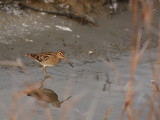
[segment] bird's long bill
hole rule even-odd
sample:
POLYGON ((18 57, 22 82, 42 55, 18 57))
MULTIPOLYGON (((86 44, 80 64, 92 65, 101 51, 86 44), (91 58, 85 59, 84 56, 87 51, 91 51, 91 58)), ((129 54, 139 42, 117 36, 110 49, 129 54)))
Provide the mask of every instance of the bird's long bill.
POLYGON ((64 58, 69 64, 73 69, 74 67, 65 56, 64 58))

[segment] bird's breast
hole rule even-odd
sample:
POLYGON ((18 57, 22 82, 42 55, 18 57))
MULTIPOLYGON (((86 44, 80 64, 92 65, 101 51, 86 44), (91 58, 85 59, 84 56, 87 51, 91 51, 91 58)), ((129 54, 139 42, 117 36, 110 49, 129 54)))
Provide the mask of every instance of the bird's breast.
POLYGON ((61 61, 61 59, 53 57, 51 58, 50 58, 40 63, 43 65, 48 66, 53 66, 57 64, 61 61))

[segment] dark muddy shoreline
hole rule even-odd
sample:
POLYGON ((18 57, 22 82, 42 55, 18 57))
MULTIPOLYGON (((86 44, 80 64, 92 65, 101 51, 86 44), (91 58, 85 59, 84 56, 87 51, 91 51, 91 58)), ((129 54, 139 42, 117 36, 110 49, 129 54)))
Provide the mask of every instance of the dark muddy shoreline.
MULTIPOLYGON (((0 47, 1 51, 0 56, 1 54, 1 61, 6 59, 10 60, 14 60, 18 57, 25 59, 25 54, 32 52, 53 51, 57 51, 61 50, 65 52, 69 56, 75 57, 75 58, 80 56, 84 57, 85 56, 90 58, 103 57, 107 58, 107 56, 119 56, 123 53, 128 52, 130 49, 132 29, 132 11, 126 11, 116 15, 111 18, 104 16, 99 16, 97 21, 99 25, 97 27, 91 26, 85 26, 64 18, 62 17, 55 16, 44 14, 44 15, 36 12, 26 11, 24 15, 16 16, 0 11, 2 20, 0 24, 1 28, 1 36, 0 47), (55 27, 57 26, 64 26, 69 28, 73 31, 65 31, 55 27), (90 55, 89 51, 92 51, 90 55)), ((152 47, 157 47, 157 36, 153 33, 152 42, 152 47)), ((141 41, 145 41, 147 36, 145 30, 141 41)), ((159 15, 157 10, 154 16, 158 18, 159 15)), ((155 24, 157 24, 157 20, 159 20, 155 18, 155 24)))

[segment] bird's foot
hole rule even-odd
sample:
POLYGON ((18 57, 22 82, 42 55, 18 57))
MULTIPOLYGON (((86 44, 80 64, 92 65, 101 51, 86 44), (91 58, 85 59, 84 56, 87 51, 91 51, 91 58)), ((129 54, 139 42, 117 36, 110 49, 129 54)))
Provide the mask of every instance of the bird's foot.
POLYGON ((53 77, 47 75, 46 74, 45 79, 52 78, 53 80, 53 77))

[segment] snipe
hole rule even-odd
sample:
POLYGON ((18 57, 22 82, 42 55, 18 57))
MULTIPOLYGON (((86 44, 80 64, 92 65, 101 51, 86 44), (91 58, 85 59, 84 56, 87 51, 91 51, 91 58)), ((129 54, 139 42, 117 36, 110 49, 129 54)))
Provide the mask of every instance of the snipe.
POLYGON ((60 62, 62 60, 60 59, 65 59, 69 64, 72 68, 73 66, 69 61, 64 55, 63 52, 60 51, 56 53, 52 52, 47 52, 37 53, 33 54, 35 53, 27 54, 25 55, 35 60, 41 64, 42 65, 42 69, 45 75, 45 77, 51 77, 49 76, 48 76, 46 72, 45 67, 54 66, 60 62))

